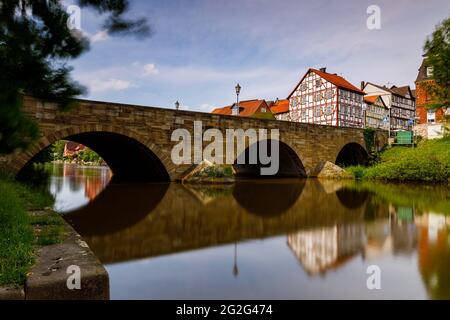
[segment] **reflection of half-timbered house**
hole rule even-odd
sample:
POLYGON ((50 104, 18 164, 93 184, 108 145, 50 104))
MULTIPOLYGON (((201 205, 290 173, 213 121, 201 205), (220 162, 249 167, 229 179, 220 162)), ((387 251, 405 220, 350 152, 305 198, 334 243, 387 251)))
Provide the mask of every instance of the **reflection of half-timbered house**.
POLYGON ((327 73, 325 67, 319 70, 313 69, 309 69, 288 97, 289 103, 289 120, 298 122, 337 126, 354 127, 363 127, 363 112, 362 108, 364 92, 336 74, 327 73))

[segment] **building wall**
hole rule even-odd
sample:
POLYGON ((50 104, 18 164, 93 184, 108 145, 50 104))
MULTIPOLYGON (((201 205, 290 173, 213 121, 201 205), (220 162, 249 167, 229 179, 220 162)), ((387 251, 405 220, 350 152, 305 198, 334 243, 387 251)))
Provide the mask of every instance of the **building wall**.
POLYGON ((410 130, 412 127, 408 124, 408 120, 415 118, 415 104, 414 100, 392 94, 391 92, 383 90, 369 83, 364 87, 365 95, 380 95, 383 100, 385 104, 390 110, 390 115, 391 119, 390 123, 392 131, 393 130, 397 129, 410 130))
POLYGON ((285 121, 290 121, 290 112, 284 112, 286 113, 275 114, 275 118, 278 120, 285 121))
MULTIPOLYGON (((434 83, 434 80, 429 80, 427 81, 421 81, 416 83, 416 110, 419 124, 423 124, 428 123, 427 119, 427 115, 428 111, 424 106, 431 101, 430 97, 426 90, 425 91, 425 86, 427 83, 432 84, 434 83)), ((437 109, 435 115, 436 122, 441 122, 444 118, 444 113, 442 109, 437 109)))
POLYGON ((407 124, 410 119, 415 119, 415 105, 414 100, 401 97, 396 95, 392 95, 391 116, 391 129, 402 129, 407 130, 411 129, 411 125, 407 124))
POLYGON ((377 128, 388 130, 389 124, 388 122, 384 123, 383 120, 384 118, 389 116, 389 110, 384 107, 385 106, 376 102, 373 104, 368 104, 367 106, 365 118, 366 127, 377 128))
POLYGON ((338 125, 337 110, 337 101, 338 91, 337 87, 332 84, 313 72, 310 72, 303 80, 291 96, 289 100, 289 117, 291 121, 306 123, 310 123, 336 126, 338 125))
POLYGON ((353 92, 351 92, 340 88, 339 93, 339 101, 338 105, 339 115, 339 126, 348 127, 356 127, 360 128, 363 127, 363 119, 364 115, 362 107, 363 101, 363 95, 353 92))

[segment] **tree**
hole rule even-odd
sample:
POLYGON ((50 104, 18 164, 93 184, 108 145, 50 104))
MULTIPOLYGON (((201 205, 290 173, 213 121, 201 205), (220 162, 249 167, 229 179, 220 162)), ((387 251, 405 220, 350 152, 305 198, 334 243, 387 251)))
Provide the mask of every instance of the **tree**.
POLYGON ((424 46, 424 50, 427 56, 427 61, 433 69, 433 75, 434 83, 426 84, 425 89, 431 97, 434 97, 426 107, 432 109, 441 107, 445 110, 450 107, 450 18, 447 18, 438 25, 432 35, 432 36, 427 39, 424 46))
MULTIPOLYGON (((89 42, 79 30, 70 30, 67 25, 69 17, 60 0, 1 0, 0 7, 0 154, 6 154, 18 149, 25 149, 38 135, 37 125, 28 119, 21 111, 22 100, 21 95, 25 93, 46 101, 57 103, 61 110, 67 110, 74 105, 74 98, 85 92, 85 88, 71 79, 70 74, 72 69, 67 65, 67 61, 78 57, 89 49, 89 42)), ((145 19, 130 20, 123 17, 129 7, 129 2, 125 0, 78 0, 79 7, 89 7, 101 15, 106 15, 103 27, 109 34, 122 35, 134 34, 140 36, 147 36, 150 31, 145 19)))

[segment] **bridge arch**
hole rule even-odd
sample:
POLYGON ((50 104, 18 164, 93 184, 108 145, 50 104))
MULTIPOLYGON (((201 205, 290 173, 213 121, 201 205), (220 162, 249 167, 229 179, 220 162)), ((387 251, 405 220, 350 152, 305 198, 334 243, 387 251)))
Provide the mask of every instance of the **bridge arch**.
POLYGON ((56 131, 41 138, 31 146, 28 150, 17 155, 14 160, 13 164, 15 172, 20 173, 39 153, 52 144, 59 140, 68 140, 83 144, 98 153, 106 162, 114 174, 113 181, 118 182, 138 182, 161 181, 170 181, 172 177, 172 164, 168 158, 164 157, 160 148, 134 131, 124 128, 106 125, 86 125, 82 126, 75 126, 56 131))
POLYGON ((335 160, 335 164, 340 166, 361 165, 366 165, 368 161, 368 154, 365 148, 360 144, 356 142, 351 142, 346 144, 340 148, 335 160))
MULTIPOLYGON (((266 178, 277 177, 275 178, 284 177, 293 177, 306 178, 307 176, 305 168, 301 159, 297 152, 287 144, 279 140, 279 168, 278 173, 272 176, 261 176, 261 167, 267 167, 270 165, 262 165, 259 161, 259 156, 257 164, 238 164, 237 159, 243 155, 238 155, 233 166, 238 177, 259 177, 266 178)), ((249 158, 250 149, 259 143, 268 143, 268 153, 271 154, 270 145, 270 139, 258 142, 251 146, 248 146, 244 151, 246 162, 248 162, 249 158)))

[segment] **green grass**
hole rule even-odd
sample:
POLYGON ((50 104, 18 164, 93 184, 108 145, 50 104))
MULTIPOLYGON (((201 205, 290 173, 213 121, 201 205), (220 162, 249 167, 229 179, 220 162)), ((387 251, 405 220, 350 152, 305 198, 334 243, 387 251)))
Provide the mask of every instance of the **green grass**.
POLYGON ((390 181, 402 181, 439 182, 443 183, 450 182, 450 137, 440 139, 423 141, 415 148, 397 146, 388 149, 380 154, 380 161, 375 165, 368 167, 357 166, 345 168, 350 172, 358 179, 376 179, 390 181))
MULTIPOLYGON (((52 196, 40 189, 32 188, 6 177, 2 176, 0 179, 0 285, 20 285, 24 283, 27 273, 34 261, 35 246, 53 241, 61 234, 56 228, 48 228, 48 235, 44 234, 43 241, 35 237, 33 227, 36 223, 35 218, 29 215, 29 211, 47 207, 53 204, 52 196)), ((56 217, 50 217, 46 223, 50 226, 55 224, 56 217)), ((46 219, 43 216, 38 219, 46 219)))

